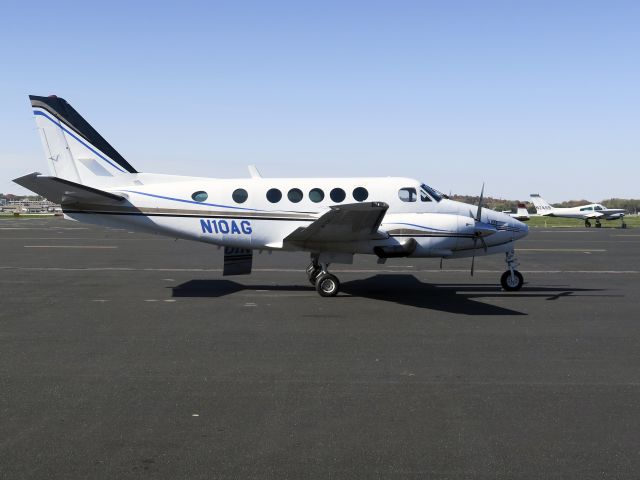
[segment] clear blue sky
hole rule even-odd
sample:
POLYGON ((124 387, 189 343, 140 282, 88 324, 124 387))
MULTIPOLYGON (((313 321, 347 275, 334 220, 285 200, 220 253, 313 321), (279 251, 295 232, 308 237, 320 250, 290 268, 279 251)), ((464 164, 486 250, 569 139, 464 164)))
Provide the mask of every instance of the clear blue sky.
POLYGON ((398 175, 419 178, 446 192, 477 194, 484 180, 489 195, 523 200, 536 191, 552 201, 576 198, 640 197, 640 1, 374 1, 352 2, 204 1, 154 2, 134 1, 75 2, 9 1, 1 3, 0 25, 0 192, 25 193, 9 180, 32 171, 47 171, 26 95, 56 94, 68 100, 140 171, 224 177, 246 176, 246 164, 256 163, 264 176, 321 176, 398 175))

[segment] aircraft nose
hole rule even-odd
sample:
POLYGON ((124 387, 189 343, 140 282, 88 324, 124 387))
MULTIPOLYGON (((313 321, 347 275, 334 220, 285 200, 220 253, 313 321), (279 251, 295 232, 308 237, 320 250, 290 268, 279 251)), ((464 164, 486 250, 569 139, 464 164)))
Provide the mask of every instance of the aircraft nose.
POLYGON ((515 219, 511 219, 510 226, 513 230, 515 239, 519 239, 524 237, 529 234, 529 229, 528 225, 520 221, 515 219))

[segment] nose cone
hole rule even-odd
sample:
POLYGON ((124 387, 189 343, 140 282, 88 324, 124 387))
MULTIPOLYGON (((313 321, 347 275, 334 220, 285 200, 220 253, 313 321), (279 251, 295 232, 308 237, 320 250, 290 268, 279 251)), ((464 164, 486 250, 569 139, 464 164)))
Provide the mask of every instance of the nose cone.
POLYGON ((513 230, 515 240, 525 237, 529 232, 529 226, 524 223, 518 220, 512 218, 510 221, 510 226, 513 230))

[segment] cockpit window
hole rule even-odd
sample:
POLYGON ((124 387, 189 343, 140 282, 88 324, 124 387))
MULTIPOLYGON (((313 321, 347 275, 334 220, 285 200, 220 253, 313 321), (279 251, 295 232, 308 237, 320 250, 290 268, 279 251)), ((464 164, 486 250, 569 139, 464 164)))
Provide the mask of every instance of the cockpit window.
POLYGON ((399 189, 398 193, 398 197, 404 202, 415 202, 417 199, 416 189, 412 187, 407 187, 399 189))
POLYGON ((593 208, 597 211, 603 210, 603 207, 601 205, 597 205, 593 208))
POLYGON ((423 183, 420 188, 421 201, 425 202, 427 201, 431 201, 431 199, 436 200, 434 201, 439 202, 444 198, 449 198, 437 190, 423 183))

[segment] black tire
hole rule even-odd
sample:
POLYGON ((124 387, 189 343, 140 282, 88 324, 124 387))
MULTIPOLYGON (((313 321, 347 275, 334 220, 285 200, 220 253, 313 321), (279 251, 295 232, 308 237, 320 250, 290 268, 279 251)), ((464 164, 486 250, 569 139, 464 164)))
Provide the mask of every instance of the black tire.
POLYGON ((601 223, 596 223, 595 227, 597 228, 601 228, 601 223))
POLYGON ((591 223, 587 221, 586 223, 585 221, 585 227, 589 228, 590 226, 591 228, 591 223))
POLYGON ((505 271, 502 275, 500 280, 502 288, 506 291, 517 291, 521 289, 524 283, 522 274, 516 270, 513 271, 516 282, 517 283, 513 283, 510 271, 505 271))
POLYGON ((622 223, 621 227, 622 229, 626 229, 627 228, 627 224, 626 223, 622 223))
POLYGON ((338 292, 340 287, 340 283, 337 277, 331 274, 327 273, 323 273, 317 277, 315 286, 316 290, 321 296, 326 297, 331 297, 336 296, 338 292))

